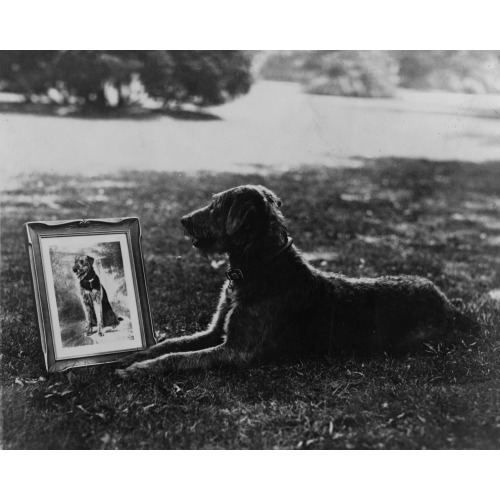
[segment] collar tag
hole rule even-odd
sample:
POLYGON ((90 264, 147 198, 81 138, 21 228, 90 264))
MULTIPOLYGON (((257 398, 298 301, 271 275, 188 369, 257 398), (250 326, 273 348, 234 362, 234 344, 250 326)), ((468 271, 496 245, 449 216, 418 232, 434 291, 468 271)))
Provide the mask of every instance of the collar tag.
POLYGON ((233 281, 238 281, 242 279, 243 279, 243 274, 241 270, 236 268, 235 269, 231 268, 227 270, 225 274, 228 280, 233 281))

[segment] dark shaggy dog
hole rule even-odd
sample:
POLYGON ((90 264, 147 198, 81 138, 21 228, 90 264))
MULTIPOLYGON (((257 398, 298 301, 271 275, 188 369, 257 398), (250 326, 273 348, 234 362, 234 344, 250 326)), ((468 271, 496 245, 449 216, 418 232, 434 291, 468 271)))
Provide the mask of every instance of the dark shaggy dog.
POLYGON ((109 302, 105 288, 102 285, 98 276, 93 268, 94 258, 82 255, 75 258, 75 262, 72 269, 79 280, 80 288, 86 319, 86 335, 92 335, 94 326, 97 326, 98 335, 103 336, 103 328, 109 326, 116 327, 122 319, 115 314, 109 302))
POLYGON ((182 223, 194 246, 206 255, 226 253, 230 264, 214 318, 207 330, 190 336, 167 340, 147 350, 125 358, 124 364, 134 363, 126 369, 117 371, 118 375, 125 377, 156 368, 169 370, 213 367, 228 363, 242 364, 254 359, 273 358, 283 355, 330 354, 353 350, 369 352, 407 350, 427 339, 443 334, 454 327, 460 314, 441 291, 429 280, 413 276, 371 278, 349 278, 339 274, 321 272, 305 260, 289 238, 280 209, 282 201, 266 187, 249 185, 235 188, 215 195, 211 204, 182 218, 182 223))

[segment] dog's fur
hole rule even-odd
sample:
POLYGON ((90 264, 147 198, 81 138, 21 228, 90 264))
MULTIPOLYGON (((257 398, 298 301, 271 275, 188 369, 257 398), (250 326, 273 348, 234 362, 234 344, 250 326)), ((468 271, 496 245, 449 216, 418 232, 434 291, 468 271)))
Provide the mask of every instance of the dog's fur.
POLYGON ((426 340, 449 331, 456 325, 460 313, 430 280, 413 276, 389 276, 378 278, 349 278, 339 274, 322 272, 310 265, 293 244, 287 248, 288 235, 280 209, 282 201, 266 187, 248 185, 235 188, 215 195, 211 204, 182 218, 182 223, 194 246, 206 255, 226 253, 229 257, 230 269, 227 276, 234 279, 225 282, 213 320, 206 331, 183 337, 166 340, 149 349, 125 358, 123 366, 133 363, 125 369, 117 370, 117 374, 124 377, 158 368, 164 370, 207 368, 229 363, 243 364, 255 359, 274 358, 282 355, 333 354, 343 351, 404 351, 426 340))
POLYGON ((109 302, 106 291, 93 267, 94 258, 86 255, 81 255, 76 257, 72 269, 79 281, 80 292, 85 313, 86 321, 86 327, 85 331, 88 336, 92 335, 94 326, 97 326, 97 332, 99 336, 104 336, 103 328, 109 326, 116 327, 122 319, 115 314, 109 302))

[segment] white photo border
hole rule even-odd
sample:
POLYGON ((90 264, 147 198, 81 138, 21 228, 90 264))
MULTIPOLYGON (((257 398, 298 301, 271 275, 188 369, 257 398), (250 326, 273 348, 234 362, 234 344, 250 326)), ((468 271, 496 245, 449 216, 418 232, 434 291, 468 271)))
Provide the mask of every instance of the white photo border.
POLYGON ((134 350, 142 348, 144 340, 139 320, 139 313, 135 282, 132 270, 129 247, 129 234, 125 232, 102 233, 44 236, 40 236, 40 246, 42 254, 42 260, 49 306, 49 310, 53 334, 53 343, 56 361, 58 360, 134 350), (134 337, 134 342, 127 341, 99 344, 100 348, 90 345, 74 347, 63 347, 61 335, 60 320, 56 300, 54 281, 49 252, 50 248, 65 240, 73 240, 82 238, 86 239, 85 246, 90 246, 100 243, 110 243, 115 242, 119 243, 122 257, 126 283, 128 291, 133 290, 133 294, 129 293, 129 311, 133 329, 138 335, 134 337))

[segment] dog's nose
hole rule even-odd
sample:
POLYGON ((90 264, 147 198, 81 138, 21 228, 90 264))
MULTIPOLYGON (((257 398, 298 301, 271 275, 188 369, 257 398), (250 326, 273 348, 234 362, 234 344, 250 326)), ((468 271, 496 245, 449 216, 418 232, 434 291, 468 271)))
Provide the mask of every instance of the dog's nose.
POLYGON ((73 266, 72 270, 74 271, 72 272, 76 272, 77 270, 76 266, 73 266))
POLYGON ((181 218, 181 224, 184 226, 182 227, 187 227, 188 216, 185 216, 181 218))

